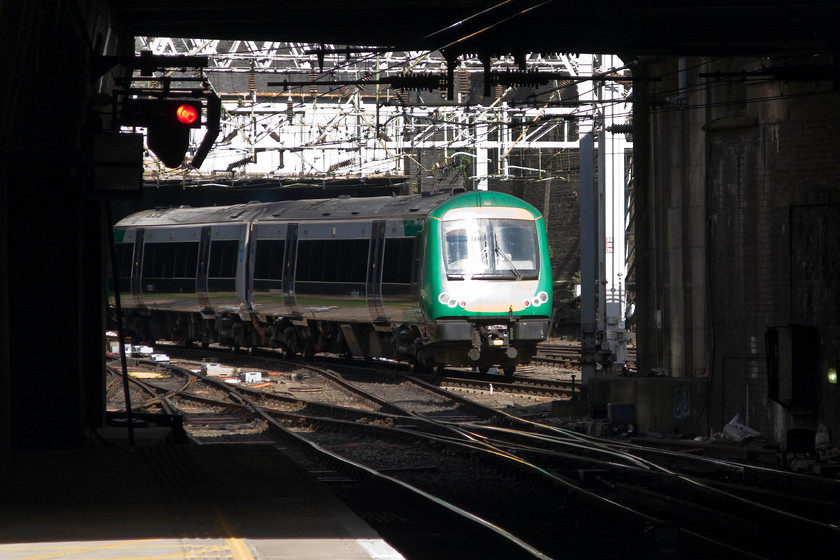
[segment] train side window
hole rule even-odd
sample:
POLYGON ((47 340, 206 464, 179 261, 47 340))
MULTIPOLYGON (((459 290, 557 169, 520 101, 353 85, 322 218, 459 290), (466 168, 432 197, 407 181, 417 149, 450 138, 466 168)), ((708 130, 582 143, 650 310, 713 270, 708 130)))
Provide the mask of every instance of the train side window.
POLYGON ((116 253, 117 275, 120 280, 126 280, 130 279, 132 272, 134 244, 132 243, 118 243, 116 246, 116 253))
POLYGON ((171 278, 175 277, 176 243, 166 243, 157 248, 158 252, 162 254, 161 260, 162 270, 160 277, 163 278, 171 278))
POLYGON ((254 266, 254 279, 282 280, 282 275, 284 262, 285 240, 281 239, 273 239, 269 240, 258 240, 256 246, 256 250, 254 266))
POLYGON ((340 240, 301 240, 298 245, 296 274, 295 281, 359 283, 365 282, 368 262, 368 253, 370 243, 368 239, 342 239, 340 240))
POLYGON ((339 265, 339 260, 341 253, 341 244, 342 240, 328 240, 324 242, 324 281, 333 282, 342 282, 342 272, 339 265))
POLYGON ((175 244, 175 265, 173 271, 174 276, 178 278, 187 278, 192 279, 196 277, 197 273, 197 267, 199 247, 199 242, 188 242, 184 243, 179 243, 175 244))
POLYGON ((348 276, 348 282, 361 283, 365 282, 367 277, 368 255, 370 248, 370 239, 356 239, 354 240, 348 240, 348 250, 342 252, 342 258, 346 257, 346 267, 342 272, 348 276))
MULTIPOLYGON (((146 243, 144 250, 142 278, 166 279, 177 278, 195 278, 198 256, 198 242, 175 242, 173 243, 146 243)), ((132 266, 130 261, 124 262, 120 266, 132 266)), ((132 253, 129 249, 128 253, 129 259, 132 253)), ((127 271, 128 277, 130 276, 130 267, 127 271)))
POLYGON ((295 270, 295 281, 303 281, 308 280, 309 272, 309 268, 311 253, 310 249, 311 245, 306 241, 302 240, 298 242, 295 270))
POLYGON ((322 281, 324 274, 324 241, 320 240, 300 240, 298 244, 297 255, 297 263, 295 277, 295 281, 322 281))
POLYGON ((312 253, 310 261, 310 281, 323 281, 328 279, 325 276, 325 257, 326 253, 325 248, 327 241, 323 240, 312 240, 312 253))
POLYGON ((366 272, 369 244, 369 240, 348 239, 325 241, 325 281, 352 283, 364 282, 366 278, 366 272))
POLYGON ((317 240, 300 240, 298 244, 297 257, 297 264, 295 276, 295 281, 321 281, 323 277, 324 258, 323 241, 317 240))
POLYGON ((312 280, 316 282, 321 282, 330 280, 325 271, 330 265, 327 264, 327 245, 328 241, 321 239, 313 242, 312 267, 309 272, 312 276, 312 280))
POLYGON ((414 256, 414 245, 416 238, 411 237, 407 238, 388 238, 385 242, 385 248, 382 283, 389 283, 410 284, 412 272, 414 256))
POLYGON ((337 241, 338 253, 336 260, 336 279, 340 282, 353 282, 353 240, 343 239, 337 241))
POLYGON ((219 240, 217 241, 212 241, 210 247, 210 254, 207 274, 209 278, 234 278, 236 273, 236 260, 238 252, 239 240, 219 240))
POLYGON ((157 243, 147 243, 144 248, 142 270, 142 278, 160 278, 163 272, 162 259, 162 255, 158 249, 161 244, 157 243))

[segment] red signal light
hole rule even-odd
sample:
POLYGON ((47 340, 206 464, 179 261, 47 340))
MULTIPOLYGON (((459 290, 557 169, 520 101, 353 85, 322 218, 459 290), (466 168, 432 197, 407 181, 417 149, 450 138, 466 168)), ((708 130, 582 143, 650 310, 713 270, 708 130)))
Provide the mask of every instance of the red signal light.
POLYGON ((185 104, 177 106, 176 113, 176 117, 178 121, 184 124, 189 125, 193 124, 199 118, 198 110, 193 105, 185 104))

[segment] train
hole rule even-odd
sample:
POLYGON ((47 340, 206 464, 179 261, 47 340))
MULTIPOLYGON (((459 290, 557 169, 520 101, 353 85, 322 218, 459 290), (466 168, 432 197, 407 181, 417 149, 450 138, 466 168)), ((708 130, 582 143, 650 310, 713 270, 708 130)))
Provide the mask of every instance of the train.
POLYGON ((131 214, 114 224, 114 255, 110 299, 119 294, 125 335, 139 341, 169 340, 206 345, 216 343, 238 349, 274 348, 289 355, 336 354, 350 358, 382 358, 408 363, 414 371, 438 373, 446 366, 469 367, 485 373, 494 367, 510 378, 518 364, 528 363, 549 331, 552 306, 552 278, 545 224, 540 212, 522 200, 501 192, 460 190, 396 196, 255 202, 228 206, 155 208, 131 214))

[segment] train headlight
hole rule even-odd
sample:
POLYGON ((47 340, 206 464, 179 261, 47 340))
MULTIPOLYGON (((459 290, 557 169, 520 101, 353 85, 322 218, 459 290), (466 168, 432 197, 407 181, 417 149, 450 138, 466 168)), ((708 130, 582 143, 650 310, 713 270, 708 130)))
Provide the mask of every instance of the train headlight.
POLYGON ((545 291, 541 291, 532 299, 530 303, 532 303, 536 308, 548 301, 548 295, 545 291))
POLYGON ((448 293, 444 292, 439 295, 438 300, 441 304, 446 305, 451 308, 458 306, 458 301, 450 296, 448 293))

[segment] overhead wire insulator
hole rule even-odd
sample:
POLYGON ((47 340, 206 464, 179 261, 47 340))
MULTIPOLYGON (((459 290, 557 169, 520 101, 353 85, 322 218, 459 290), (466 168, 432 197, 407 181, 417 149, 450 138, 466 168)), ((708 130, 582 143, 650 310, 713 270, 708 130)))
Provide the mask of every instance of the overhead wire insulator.
POLYGON ((632 123, 624 123, 618 124, 611 125, 605 128, 605 130, 614 134, 631 134, 633 131, 633 127, 632 123))
POLYGON ((528 86, 532 87, 545 86, 549 81, 569 79, 569 75, 565 73, 530 71, 516 71, 508 69, 506 72, 491 72, 489 77, 491 85, 500 85, 505 87, 520 86, 528 86))
POLYGON ((438 74, 408 74, 401 76, 387 77, 387 81, 393 89, 408 90, 425 90, 432 91, 446 89, 448 81, 445 76, 438 74))
POLYGON ((336 171, 341 168, 349 166, 355 163, 355 158, 346 159, 337 163, 330 165, 327 171, 328 174, 334 173, 336 171))
POLYGON ((372 82, 376 83, 376 75, 370 71, 365 71, 362 75, 355 87, 360 91, 365 91, 365 84, 372 82))
POLYGON ((254 163, 255 161, 253 157, 249 156, 250 157, 243 158, 232 163, 227 166, 227 171, 231 171, 237 168, 245 165, 250 163, 254 163))

